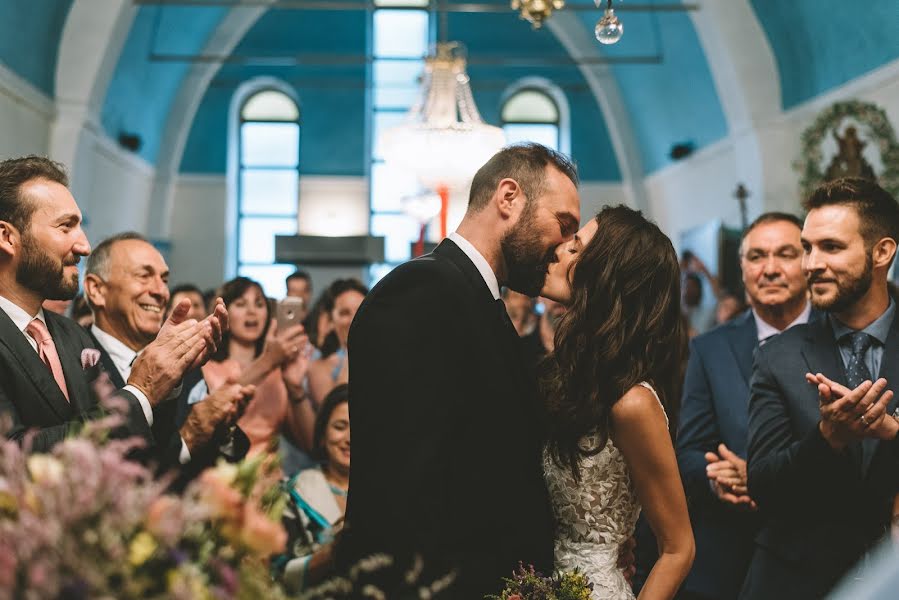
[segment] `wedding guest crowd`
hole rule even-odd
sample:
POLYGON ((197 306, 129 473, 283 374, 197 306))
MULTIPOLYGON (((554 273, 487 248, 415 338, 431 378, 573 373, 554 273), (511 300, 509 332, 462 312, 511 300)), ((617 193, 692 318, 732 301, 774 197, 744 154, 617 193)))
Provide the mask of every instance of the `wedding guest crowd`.
MULTIPOLYGON (((188 480, 215 461, 281 453, 287 503, 284 520, 290 538, 285 552, 274 560, 275 571, 294 590, 329 575, 344 523, 350 482, 349 329, 370 290, 358 279, 336 279, 315 297, 310 274, 298 269, 285 281, 288 296, 302 299, 299 321, 278 324, 273 301, 259 282, 240 276, 207 293, 190 283, 169 287, 178 278, 152 243, 137 232, 122 232, 90 246, 62 164, 32 156, 0 162, 0 415, 8 424, 5 434, 35 452, 48 452, 76 426, 114 413, 122 417, 112 435, 144 440, 131 457, 188 480)), ((677 596, 682 600, 823 598, 884 536, 899 509, 899 415, 892 387, 899 378, 899 324, 888 278, 899 240, 899 203, 874 181, 845 177, 825 184, 804 201, 805 218, 783 212, 763 213, 743 231, 739 252, 743 291, 725 292, 703 263, 689 252, 682 260, 682 313, 693 329, 674 446, 697 548, 694 563, 677 596), (702 300, 703 279, 711 284, 717 299, 715 318, 702 300)), ((565 306, 545 298, 532 299, 507 289, 500 293, 516 336, 502 348, 532 370, 553 354, 565 306)), ((421 380, 404 365, 386 365, 408 378, 397 382, 411 399, 442 383, 421 380)), ((379 336, 390 336, 406 326, 409 314, 396 313, 391 324, 361 320, 379 336)), ((368 492, 390 503, 390 491, 368 480, 368 492)), ((362 340, 369 357, 380 355, 378 339, 362 340)), ((497 394, 483 391, 477 406, 486 410, 497 394)), ((460 345, 445 355, 461 362, 467 349, 460 345)), ((357 427, 357 440, 380 433, 357 427)), ((376 415, 379 407, 370 404, 363 414, 376 415)))

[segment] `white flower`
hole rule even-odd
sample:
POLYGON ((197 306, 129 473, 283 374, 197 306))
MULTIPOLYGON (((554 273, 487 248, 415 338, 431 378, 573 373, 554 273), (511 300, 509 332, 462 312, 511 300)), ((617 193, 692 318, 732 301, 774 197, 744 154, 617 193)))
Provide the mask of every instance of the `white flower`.
POLYGON ((34 454, 29 457, 27 462, 29 471, 33 481, 40 484, 47 483, 45 484, 55 485, 62 481, 64 471, 62 463, 52 456, 43 454, 34 454))

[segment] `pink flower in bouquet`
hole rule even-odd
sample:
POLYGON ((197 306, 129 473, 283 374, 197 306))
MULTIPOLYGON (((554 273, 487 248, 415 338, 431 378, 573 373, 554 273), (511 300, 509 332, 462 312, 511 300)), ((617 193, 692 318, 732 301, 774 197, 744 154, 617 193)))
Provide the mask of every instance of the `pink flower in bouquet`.
POLYGON ((240 512, 243 499, 239 491, 232 487, 232 483, 226 477, 222 477, 219 469, 208 469, 201 474, 198 482, 200 486, 200 496, 202 503, 209 507, 212 516, 225 519, 235 520, 240 518, 240 512))
POLYGON ((273 521, 265 514, 249 503, 244 508, 244 516, 243 527, 241 531, 241 541, 247 546, 262 556, 267 556, 284 551, 287 539, 287 535, 281 524, 273 521))
POLYGON ((147 530, 163 543, 170 546, 175 544, 181 536, 184 523, 184 512, 181 502, 173 496, 163 495, 154 500, 148 509, 146 521, 147 530))
POLYGON ((16 582, 17 560, 12 548, 4 547, 4 545, 0 545, 0 589, 4 589, 11 590, 16 582))

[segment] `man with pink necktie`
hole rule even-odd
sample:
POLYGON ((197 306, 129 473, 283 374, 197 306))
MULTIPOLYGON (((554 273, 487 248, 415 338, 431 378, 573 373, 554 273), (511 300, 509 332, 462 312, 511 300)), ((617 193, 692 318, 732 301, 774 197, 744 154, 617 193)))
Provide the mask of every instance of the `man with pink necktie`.
MULTIPOLYGON (((81 212, 67 187, 68 179, 62 166, 45 158, 32 156, 0 162, 0 418, 8 422, 7 437, 22 440, 32 430, 31 449, 45 452, 75 427, 106 412, 99 406, 101 377, 100 356, 85 330, 72 321, 42 308, 43 301, 74 298, 79 286, 78 262, 90 253, 90 245, 81 227, 81 212)), ((223 304, 217 307, 213 315, 201 322, 186 319, 189 303, 176 307, 156 338, 135 361, 127 385, 118 390, 108 390, 119 400, 111 405, 123 415, 125 421, 116 435, 135 435, 145 438, 148 447, 142 457, 168 462, 181 451, 181 441, 176 431, 152 430, 148 417, 171 395, 187 370, 200 364, 215 347, 227 322, 223 304)))

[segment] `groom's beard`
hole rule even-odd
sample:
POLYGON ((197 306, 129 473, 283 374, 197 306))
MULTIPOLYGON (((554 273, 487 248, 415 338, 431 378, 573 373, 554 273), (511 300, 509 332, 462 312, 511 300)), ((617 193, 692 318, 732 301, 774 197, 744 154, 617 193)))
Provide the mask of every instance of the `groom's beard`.
POLYGON ((500 240, 501 250, 507 270, 507 278, 506 285, 513 290, 531 297, 537 296, 543 287, 549 265, 556 260, 555 247, 544 253, 539 246, 539 235, 534 226, 536 210, 536 205, 525 209, 517 224, 500 240))

